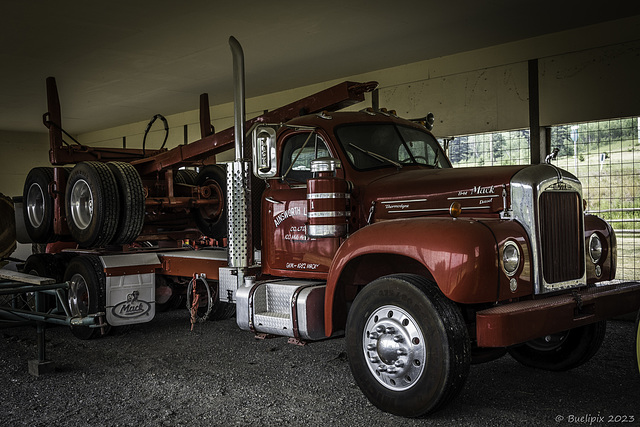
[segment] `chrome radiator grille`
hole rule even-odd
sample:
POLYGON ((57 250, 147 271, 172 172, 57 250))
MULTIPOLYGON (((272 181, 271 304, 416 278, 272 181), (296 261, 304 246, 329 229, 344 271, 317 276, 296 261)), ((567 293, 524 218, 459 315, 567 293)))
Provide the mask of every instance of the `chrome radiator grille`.
POLYGON ((583 223, 580 205, 580 196, 577 192, 557 191, 547 191, 540 194, 539 203, 540 245, 543 274, 544 280, 549 284, 578 279, 583 276, 585 251, 583 233, 583 223))

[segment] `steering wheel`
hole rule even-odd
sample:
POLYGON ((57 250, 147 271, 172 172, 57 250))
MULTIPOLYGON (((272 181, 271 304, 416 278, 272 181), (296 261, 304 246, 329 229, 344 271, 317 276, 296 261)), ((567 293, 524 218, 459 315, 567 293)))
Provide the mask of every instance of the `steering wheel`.
MULTIPOLYGON (((420 159, 424 160, 424 164, 427 165, 428 163, 426 156, 413 156, 413 160, 414 159, 416 163, 421 163, 416 160, 420 159)), ((411 158, 408 158, 403 160, 400 162, 404 164, 409 163, 413 163, 411 158)))

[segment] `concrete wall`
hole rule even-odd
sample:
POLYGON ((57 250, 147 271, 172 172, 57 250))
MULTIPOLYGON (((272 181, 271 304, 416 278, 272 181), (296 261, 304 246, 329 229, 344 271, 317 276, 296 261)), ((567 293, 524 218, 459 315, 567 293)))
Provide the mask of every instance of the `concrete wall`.
MULTIPOLYGON (((487 48, 371 72, 268 95, 247 100, 247 116, 252 117, 267 109, 272 109, 344 80, 366 81, 375 80, 379 82, 380 105, 395 110, 402 116, 410 118, 421 117, 432 111, 436 116, 435 132, 439 137, 528 127, 528 89, 527 62, 531 59, 539 59, 541 125, 640 115, 640 104, 636 99, 640 91, 640 82, 634 74, 640 67, 640 16, 629 18, 487 48)), ((127 146, 141 147, 146 121, 80 135, 82 142, 122 145, 122 137, 127 136, 127 146)), ((198 112, 195 110, 167 117, 172 128, 167 146, 171 147, 184 142, 184 125, 188 130, 187 142, 199 139, 198 112)), ((233 125, 233 111, 231 103, 213 106, 211 112, 214 126, 219 130, 233 125)), ((148 138, 147 146, 158 147, 165 135, 158 123, 148 138)), ((365 105, 353 107, 358 109, 371 104, 368 100, 365 105)))
MULTIPOLYGON (((268 109, 273 109, 344 80, 366 81, 375 80, 379 82, 380 106, 395 110, 402 116, 410 118, 421 117, 432 111, 436 116, 435 132, 439 137, 528 127, 528 87, 527 62, 531 59, 539 59, 541 125, 548 125, 608 118, 640 115, 640 80, 635 75, 640 67, 640 16, 629 18, 487 48, 376 71, 249 99, 246 103, 247 116, 252 117, 268 109)), ((48 139, 45 134, 0 132, 0 192, 9 195, 21 195, 24 178, 31 167, 47 164, 48 139)), ((124 136, 128 147, 141 147, 146 121, 78 135, 78 139, 85 144, 122 147, 124 136)), ((184 142, 186 125, 188 142, 199 139, 198 110, 167 116, 170 127, 168 149, 184 142)), ((218 131, 233 126, 233 107, 231 103, 211 106, 212 122, 218 131)), ((158 148, 164 137, 163 125, 157 121, 145 142, 148 148, 158 148)), ((220 160, 231 160, 234 153, 228 152, 220 156, 220 160)), ((369 100, 353 108, 358 109, 371 105, 369 100)), ((260 82, 247 82, 256 86, 260 82)))
POLYGON ((372 73, 381 83, 380 104, 395 109, 405 117, 419 117, 430 111, 436 115, 435 133, 441 136, 457 135, 528 127, 528 61, 536 58, 539 62, 540 120, 543 126, 558 124, 639 115, 640 107, 637 97, 640 92, 640 80, 636 77, 640 64, 640 16, 482 49, 372 73))
MULTIPOLYGON (((28 171, 34 167, 49 165, 48 152, 49 143, 47 134, 41 133, 11 132, 0 131, 0 193, 10 197, 22 196, 24 183, 28 171)), ((16 249, 11 256, 20 259, 25 259, 31 252, 31 245, 18 243, 16 249)))
POLYGON ((49 143, 47 134, 41 133, 14 132, 0 131, 0 192, 10 197, 22 195, 25 177, 30 169, 37 166, 49 166, 48 156, 49 143))

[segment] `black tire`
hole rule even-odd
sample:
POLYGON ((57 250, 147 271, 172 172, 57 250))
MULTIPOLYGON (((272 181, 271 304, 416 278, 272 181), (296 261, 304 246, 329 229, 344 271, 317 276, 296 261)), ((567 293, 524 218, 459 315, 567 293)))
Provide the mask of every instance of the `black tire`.
POLYGON ((209 314, 208 319, 214 321, 219 320, 223 320, 231 318, 235 316, 236 312, 236 304, 223 301, 220 300, 219 286, 219 282, 213 281, 208 281, 209 286, 212 290, 213 298, 213 306, 209 314))
POLYGON ((56 239, 53 233, 54 207, 54 200, 49 193, 48 188, 49 184, 53 182, 54 176, 53 168, 49 167, 37 167, 30 171, 25 181, 23 193, 23 212, 25 227, 29 236, 34 243, 47 243, 56 239))
POLYGON ((76 165, 69 176, 65 201, 67 222, 72 236, 82 247, 100 247, 109 243, 115 235, 120 209, 117 185, 113 174, 106 164, 98 162, 83 162, 76 165))
POLYGON ((59 252, 54 255, 54 256, 62 274, 61 278, 62 277, 64 277, 64 273, 70 261, 78 255, 76 252, 59 252))
POLYGON ((155 308, 156 312, 165 312, 178 307, 179 302, 181 301, 180 296, 180 285, 177 284, 167 279, 161 275, 156 275, 155 280, 155 308))
POLYGON ((470 369, 470 341, 465 322, 457 306, 443 295, 434 283, 420 276, 399 274, 379 278, 367 285, 357 296, 349 312, 346 329, 346 345, 350 368, 357 384, 368 399, 381 410, 406 417, 417 417, 426 415, 440 409, 453 399, 463 387, 470 369))
MULTIPOLYGON (((218 283, 213 281, 207 281, 207 289, 201 279, 196 280, 196 291, 199 295, 199 307, 197 311, 197 321, 214 320, 223 320, 228 319, 234 316, 236 308, 235 304, 230 303, 218 300, 218 283)), ((191 305, 193 298, 193 280, 187 287, 185 295, 186 308, 191 310, 191 305)))
POLYGON ((107 165, 113 174, 117 185, 119 197, 120 209, 118 217, 118 221, 115 234, 110 243, 116 245, 122 245, 129 244, 135 240, 139 235, 143 227, 145 214, 145 195, 142 181, 137 171, 131 164, 123 162, 109 162, 107 165))
MULTIPOLYGON (((95 256, 90 256, 84 255, 73 258, 70 262, 65 272, 64 279, 70 283, 68 294, 69 303, 69 307, 73 316, 85 317, 90 314, 94 314, 105 311, 105 276, 102 270, 100 259, 95 256)), ((71 331, 77 338, 85 340, 100 336, 100 328, 93 328, 82 326, 72 326, 71 331)))
POLYGON ((24 274, 29 274, 41 277, 53 278, 57 284, 63 282, 64 271, 59 260, 52 254, 42 253, 40 254, 33 254, 28 257, 24 265, 23 270, 24 274))
POLYGON ((0 192, 0 259, 11 255, 16 250, 16 233, 15 210, 13 200, 0 192))
POLYGON ((638 367, 639 373, 640 371, 640 311, 639 309, 638 314, 636 320, 636 333, 635 346, 636 356, 638 367))
MULTIPOLYGON (((24 273, 41 277, 50 278, 54 279, 55 283, 62 283, 64 279, 64 268, 55 255, 45 253, 33 254, 28 257, 24 265, 23 270, 24 273)), ((56 305, 56 298, 51 295, 43 295, 44 299, 44 312, 48 311, 56 305)), ((31 309, 35 311, 35 301, 34 299, 31 309)))
POLYGON ((471 361, 472 365, 486 363, 499 359, 507 354, 507 348, 484 348, 472 347, 471 352, 471 361))
POLYGON ((509 354, 520 363, 528 367, 550 371, 566 371, 582 365, 592 358, 600 348, 606 333, 606 320, 570 330, 529 341, 523 344, 508 348, 509 354))
POLYGON ((214 302, 214 305, 208 319, 211 320, 223 320, 231 318, 235 316, 236 312, 236 304, 220 301, 217 297, 214 302))
POLYGON ((212 215, 206 207, 193 210, 194 219, 199 230, 205 235, 217 240, 221 240, 227 236, 227 202, 226 171, 220 165, 210 165, 202 168, 196 179, 195 185, 201 186, 205 185, 214 184, 218 186, 222 195, 222 208, 217 215, 212 215))
POLYGON ((174 183, 180 184, 195 185, 198 174, 195 170, 187 169, 177 170, 174 176, 174 183))

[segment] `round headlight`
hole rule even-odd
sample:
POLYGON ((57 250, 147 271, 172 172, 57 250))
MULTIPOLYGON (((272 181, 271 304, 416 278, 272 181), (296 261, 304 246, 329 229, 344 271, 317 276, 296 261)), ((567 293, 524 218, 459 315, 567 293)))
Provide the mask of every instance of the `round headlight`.
POLYGON ((595 264, 599 262, 601 258, 603 250, 602 249, 602 244, 597 234, 593 233, 590 237, 589 242, 589 254, 592 261, 595 264))
POLYGON ((520 262, 520 251, 517 245, 514 241, 507 241, 503 247, 502 264, 504 272, 509 276, 514 275, 518 269, 520 262))

